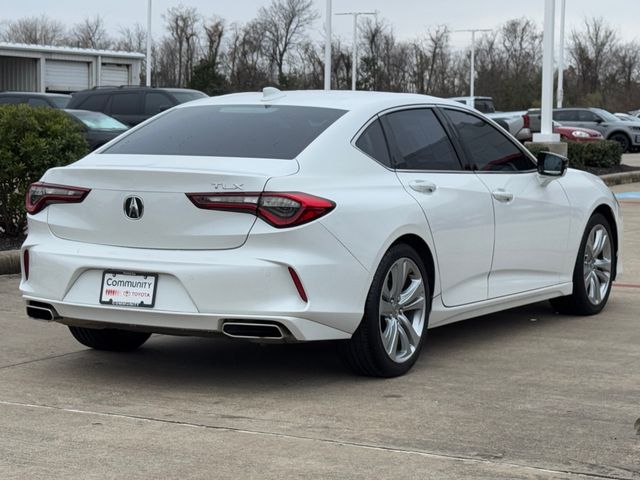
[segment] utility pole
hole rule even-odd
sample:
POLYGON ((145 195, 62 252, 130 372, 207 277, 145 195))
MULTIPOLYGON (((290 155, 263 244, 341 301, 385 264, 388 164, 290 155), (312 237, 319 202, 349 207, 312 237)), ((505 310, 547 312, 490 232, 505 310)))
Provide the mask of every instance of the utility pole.
POLYGON ((563 108, 563 99, 564 95, 563 84, 564 61, 565 23, 566 0, 560 0, 560 36, 559 45, 558 68, 557 104, 557 108, 563 108))
POLYGON ((332 25, 332 0, 326 0, 325 36, 326 34, 325 47, 325 54, 324 77, 324 90, 331 90, 331 57, 332 25))
POLYGON ((541 116, 541 132, 533 135, 533 142, 559 142, 560 138, 558 134, 554 134, 552 122, 553 112, 554 52, 555 5, 555 0, 545 0, 544 28, 543 39, 543 60, 542 83, 541 116))
POLYGON ((152 36, 151 32, 152 24, 152 0, 148 0, 147 17, 147 27, 146 50, 146 86, 151 86, 151 54, 152 36))
POLYGON ((361 15, 377 15, 377 12, 346 12, 342 13, 336 13, 336 15, 353 15, 353 55, 352 64, 353 62, 352 71, 352 90, 355 91, 356 89, 357 75, 357 62, 358 58, 357 54, 358 30, 358 17, 361 15))
POLYGON ((475 97, 475 36, 476 32, 491 32, 491 29, 464 29, 462 30, 454 30, 454 32, 462 32, 471 33, 472 41, 471 49, 470 82, 470 97, 475 97))

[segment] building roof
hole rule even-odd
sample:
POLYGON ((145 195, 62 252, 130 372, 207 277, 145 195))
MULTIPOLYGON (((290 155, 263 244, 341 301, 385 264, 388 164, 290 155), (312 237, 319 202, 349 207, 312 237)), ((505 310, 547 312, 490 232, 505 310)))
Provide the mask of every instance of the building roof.
POLYGON ((142 59, 146 57, 143 53, 108 50, 87 49, 61 46, 39 45, 24 44, 18 43, 0 42, 0 52, 4 50, 23 51, 49 53, 87 55, 98 56, 104 56, 137 59, 142 59))

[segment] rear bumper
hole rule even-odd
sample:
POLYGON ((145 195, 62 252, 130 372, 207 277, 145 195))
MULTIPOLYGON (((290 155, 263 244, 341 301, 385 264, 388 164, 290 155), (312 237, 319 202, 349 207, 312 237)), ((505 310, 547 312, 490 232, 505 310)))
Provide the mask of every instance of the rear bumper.
POLYGON ((270 322, 283 326, 295 340, 304 341, 349 338, 360 322, 370 279, 369 272, 319 222, 286 231, 276 230, 266 225, 257 225, 244 246, 229 250, 167 250, 115 247, 63 240, 52 235, 45 223, 31 222, 29 236, 22 248, 29 249, 30 265, 29 280, 22 279, 20 289, 25 300, 47 303, 53 306, 64 324, 90 323, 95 326, 118 326, 153 331, 189 334, 207 334, 220 332, 224 321, 235 319, 270 322), (103 305, 99 303, 103 269, 158 273, 158 280, 155 306, 151 309, 103 305), (308 302, 302 301, 288 270, 290 266, 298 273, 308 297, 308 302))

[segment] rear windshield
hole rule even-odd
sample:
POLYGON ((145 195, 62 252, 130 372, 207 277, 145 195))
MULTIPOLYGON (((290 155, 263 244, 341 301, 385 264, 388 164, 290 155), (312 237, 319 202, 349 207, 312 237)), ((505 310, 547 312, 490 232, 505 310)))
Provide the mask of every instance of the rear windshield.
POLYGON ((123 124, 114 118, 98 112, 76 110, 67 112, 78 119, 89 129, 110 130, 127 130, 129 127, 123 124))
POLYGON ((210 156, 276 159, 293 159, 326 129, 347 111, 336 109, 292 106, 253 105, 211 105, 173 109, 123 138, 102 153, 109 154, 132 154, 210 156))

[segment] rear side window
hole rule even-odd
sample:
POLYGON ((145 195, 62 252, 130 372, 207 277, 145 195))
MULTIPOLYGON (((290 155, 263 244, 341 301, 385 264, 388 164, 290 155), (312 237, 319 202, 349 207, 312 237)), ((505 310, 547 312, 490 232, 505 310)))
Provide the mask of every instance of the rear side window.
POLYGON ((76 107, 73 108, 78 108, 86 110, 97 111, 101 112, 104 111, 105 105, 109 95, 90 95, 76 107))
POLYGON ((456 110, 447 109, 446 112, 457 132, 461 143, 473 168, 482 171, 503 171, 507 172, 522 171, 528 171, 535 168, 535 164, 503 134, 487 122, 476 116, 456 110))
POLYGON ((111 154, 136 154, 210 156, 279 159, 293 159, 325 130, 347 111, 336 109, 294 106, 266 105, 209 105, 176 109, 157 117, 150 123, 126 136, 102 153, 111 154))
POLYGON ((384 116, 385 131, 392 137, 396 152, 395 165, 396 169, 449 171, 462 169, 453 146, 444 129, 433 111, 429 109, 416 109, 394 112, 384 116))
POLYGON ((370 124, 357 140, 356 145, 359 149, 387 167, 391 167, 391 161, 385 137, 379 120, 376 120, 370 124))
POLYGON ((22 103, 23 99, 21 97, 13 96, 3 96, 5 97, 0 97, 0 104, 15 104, 22 103))
POLYGON ((110 111, 114 114, 127 115, 132 115, 139 114, 139 97, 138 93, 119 93, 112 96, 110 111))
POLYGON ((553 112, 553 119, 560 122, 565 121, 578 121, 577 111, 573 110, 558 110, 553 112))

